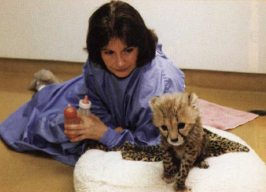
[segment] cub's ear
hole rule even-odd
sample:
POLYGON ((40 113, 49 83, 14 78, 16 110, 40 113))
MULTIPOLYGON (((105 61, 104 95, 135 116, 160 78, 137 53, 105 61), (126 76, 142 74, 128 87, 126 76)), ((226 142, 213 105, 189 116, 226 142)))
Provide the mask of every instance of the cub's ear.
POLYGON ((153 97, 152 97, 149 103, 149 104, 151 108, 153 112, 157 101, 159 97, 160 96, 155 96, 153 97))
POLYGON ((194 92, 190 93, 188 95, 188 105, 191 106, 196 107, 196 101, 198 97, 197 96, 194 92))

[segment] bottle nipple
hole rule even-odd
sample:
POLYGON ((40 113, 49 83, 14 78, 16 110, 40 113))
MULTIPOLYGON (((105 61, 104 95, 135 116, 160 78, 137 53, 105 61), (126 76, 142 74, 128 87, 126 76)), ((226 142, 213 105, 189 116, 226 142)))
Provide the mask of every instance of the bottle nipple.
POLYGON ((88 99, 88 97, 89 96, 85 95, 84 99, 79 101, 79 107, 85 109, 90 109, 91 107, 91 103, 88 99))
POLYGON ((69 104, 68 105, 65 109, 64 111, 64 115, 67 119, 71 119, 76 117, 77 115, 77 110, 69 104))
POLYGON ((88 96, 86 94, 84 98, 82 101, 84 104, 89 104, 91 102, 88 100, 88 96))

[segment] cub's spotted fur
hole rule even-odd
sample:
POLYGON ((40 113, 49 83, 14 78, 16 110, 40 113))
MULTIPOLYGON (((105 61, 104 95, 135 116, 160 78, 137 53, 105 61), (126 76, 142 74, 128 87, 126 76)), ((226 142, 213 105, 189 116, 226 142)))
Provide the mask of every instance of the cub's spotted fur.
POLYGON ((187 191, 187 187, 185 186, 185 182, 191 168, 195 166, 202 168, 208 168, 209 166, 205 159, 211 156, 217 156, 229 152, 245 151, 246 152, 250 150, 247 147, 240 144, 221 137, 203 128, 202 125, 199 111, 196 104, 197 95, 193 93, 191 94, 185 93, 178 93, 174 94, 166 94, 159 97, 155 97, 149 102, 153 112, 153 124, 160 129, 162 137, 161 140, 162 154, 164 169, 163 179, 168 183, 175 181, 174 186, 175 190, 179 192, 187 191))

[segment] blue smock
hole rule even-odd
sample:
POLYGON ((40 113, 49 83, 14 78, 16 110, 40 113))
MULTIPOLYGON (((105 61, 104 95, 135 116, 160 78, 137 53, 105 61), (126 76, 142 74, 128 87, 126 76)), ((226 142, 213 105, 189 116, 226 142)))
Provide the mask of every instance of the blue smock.
POLYGON ((156 56, 151 62, 141 67, 137 67, 130 75, 125 78, 118 78, 108 71, 100 67, 100 65, 93 63, 88 59, 83 68, 83 74, 73 79, 60 84, 52 84, 46 86, 40 91, 29 101, 8 117, 4 122, 0 124, 0 133, 3 140, 13 149, 20 152, 31 151, 35 150, 45 152, 55 159, 62 162, 70 165, 74 165, 85 150, 90 141, 87 140, 71 143, 64 133, 64 117, 63 112, 68 103, 77 108, 80 99, 84 98, 84 95, 88 95, 89 99, 92 103, 91 112, 100 118, 107 125, 108 130, 99 141, 109 147, 120 146, 126 141, 139 145, 151 145, 158 144, 160 132, 152 123, 152 113, 148 103, 153 96, 171 92, 184 92, 184 76, 183 72, 176 68, 168 58, 163 53, 161 49, 161 45, 157 45, 156 56), (118 127, 122 127, 125 129, 121 134, 113 130, 118 127))

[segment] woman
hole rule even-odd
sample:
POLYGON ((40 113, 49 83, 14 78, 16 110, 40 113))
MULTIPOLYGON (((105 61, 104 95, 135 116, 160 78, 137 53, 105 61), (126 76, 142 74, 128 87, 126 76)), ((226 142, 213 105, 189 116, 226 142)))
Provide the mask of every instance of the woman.
POLYGON ((184 76, 162 52, 161 45, 157 44, 157 38, 153 31, 149 30, 138 12, 128 4, 120 1, 112 1, 103 5, 93 13, 89 21, 89 26, 87 38, 87 48, 89 57, 83 69, 83 74, 69 81, 59 84, 53 84, 46 86, 33 97, 31 101, 27 103, 6 119, 0 126, 0 133, 5 142, 14 149, 21 152, 37 150, 50 154, 53 158, 73 166, 89 144, 91 140, 95 140, 110 147, 120 146, 126 141, 139 145, 151 145, 159 143, 159 131, 153 126, 151 121, 152 115, 149 106, 149 101, 152 96, 159 95, 168 92, 184 91, 184 76), (79 100, 87 94, 92 104, 91 112, 95 114, 90 117, 80 116, 82 121, 81 125, 64 126, 63 110, 69 104, 77 108, 79 100))

